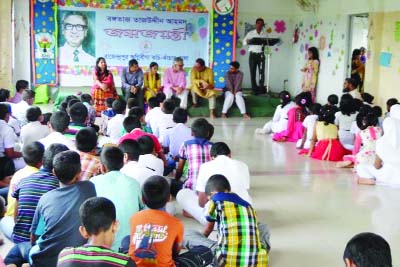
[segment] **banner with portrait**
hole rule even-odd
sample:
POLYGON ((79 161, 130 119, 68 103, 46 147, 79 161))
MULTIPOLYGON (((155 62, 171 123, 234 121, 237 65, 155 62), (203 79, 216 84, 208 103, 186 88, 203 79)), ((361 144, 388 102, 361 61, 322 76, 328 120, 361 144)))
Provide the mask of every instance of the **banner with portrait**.
POLYGON ((93 82, 92 77, 92 72, 98 57, 104 57, 116 80, 116 85, 119 86, 119 75, 130 59, 136 59, 141 67, 146 69, 153 60, 158 63, 161 69, 171 66, 174 57, 181 56, 187 66, 192 66, 196 58, 204 58, 208 62, 209 25, 208 13, 168 12, 132 10, 120 10, 93 8, 65 7, 59 7, 58 14, 58 29, 59 33, 58 42, 59 77, 61 86, 91 86, 93 82))

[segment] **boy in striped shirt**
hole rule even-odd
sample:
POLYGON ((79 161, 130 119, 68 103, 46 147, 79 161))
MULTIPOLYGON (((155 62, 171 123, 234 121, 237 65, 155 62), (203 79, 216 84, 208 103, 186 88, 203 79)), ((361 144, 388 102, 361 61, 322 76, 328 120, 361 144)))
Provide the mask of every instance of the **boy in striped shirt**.
POLYGON ((113 242, 118 227, 118 223, 116 220, 116 212, 114 204, 106 198, 100 197, 94 197, 85 201, 80 208, 79 212, 81 221, 80 232, 83 237, 89 240, 87 244, 81 247, 73 248, 69 247, 62 250, 59 255, 57 266, 62 267, 84 267, 88 266, 95 267, 108 267, 133 267, 137 265, 127 255, 115 252, 110 249, 113 242))

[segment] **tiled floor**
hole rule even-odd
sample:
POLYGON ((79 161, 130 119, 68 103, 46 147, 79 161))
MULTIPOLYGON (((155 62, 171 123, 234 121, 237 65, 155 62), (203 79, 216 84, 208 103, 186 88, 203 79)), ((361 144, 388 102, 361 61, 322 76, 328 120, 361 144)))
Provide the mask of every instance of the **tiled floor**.
MULTIPOLYGON (((212 141, 224 141, 230 146, 234 158, 246 162, 249 166, 251 173, 251 195, 260 220, 269 224, 272 235, 272 250, 270 254, 270 266, 274 267, 315 266, 333 267, 344 266, 342 258, 343 250, 347 241, 358 232, 369 231, 383 235, 391 246, 395 267, 400 263, 400 255, 396 253, 400 245, 400 226, 398 213, 400 206, 400 189, 381 187, 358 186, 353 179, 353 175, 350 169, 335 169, 332 163, 312 160, 298 155, 293 144, 272 143, 270 136, 254 136, 254 129, 263 125, 266 119, 253 119, 247 122, 237 118, 223 120, 219 119, 214 120, 215 132, 212 141)), ((186 227, 201 227, 192 220, 183 218, 186 227)), ((2 256, 9 246, 3 245, 0 250, 2 256)))
POLYGON ((398 211, 400 204, 400 189, 395 189, 376 186, 360 186, 355 183, 351 169, 336 169, 332 163, 312 160, 303 156, 299 156, 292 143, 273 143, 270 136, 260 136, 254 135, 254 129, 263 125, 266 119, 253 119, 249 121, 244 121, 240 119, 217 120, 212 123, 216 126, 213 141, 224 141, 230 146, 234 158, 244 161, 248 164, 251 172, 251 195, 260 220, 269 224, 271 231, 271 237, 272 249, 270 255, 270 267, 317 266, 332 267, 345 266, 342 257, 344 248, 347 241, 357 233, 367 231, 375 232, 382 235, 390 243, 395 267, 400 263, 400 256, 396 253, 400 245, 400 227, 398 211))

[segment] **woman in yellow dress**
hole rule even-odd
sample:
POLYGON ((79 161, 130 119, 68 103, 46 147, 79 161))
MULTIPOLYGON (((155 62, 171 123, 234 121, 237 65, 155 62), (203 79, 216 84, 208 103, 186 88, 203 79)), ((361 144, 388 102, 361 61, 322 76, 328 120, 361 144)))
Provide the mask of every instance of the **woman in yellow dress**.
POLYGON ((144 74, 144 97, 147 102, 151 97, 155 97, 158 92, 162 91, 161 82, 161 77, 159 73, 158 72, 158 64, 155 62, 151 62, 149 67, 149 71, 144 74))
POLYGON ((313 103, 315 103, 316 97, 316 92, 317 84, 319 69, 320 62, 319 59, 319 55, 318 51, 316 47, 310 47, 308 50, 308 60, 304 68, 301 69, 302 72, 304 72, 302 87, 303 92, 311 92, 312 98, 313 103))

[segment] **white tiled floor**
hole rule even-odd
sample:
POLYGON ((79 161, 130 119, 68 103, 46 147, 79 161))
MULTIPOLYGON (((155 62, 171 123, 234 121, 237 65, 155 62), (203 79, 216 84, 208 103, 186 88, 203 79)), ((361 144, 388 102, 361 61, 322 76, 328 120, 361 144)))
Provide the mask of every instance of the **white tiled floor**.
MULTIPOLYGON (((376 186, 360 186, 354 183, 353 175, 350 169, 335 169, 332 163, 311 160, 303 156, 299 156, 293 144, 273 143, 270 136, 258 136, 254 134, 254 129, 263 125, 266 119, 253 119, 247 122, 237 118, 223 120, 219 119, 212 121, 215 127, 215 133, 211 141, 224 141, 230 146, 234 158, 244 161, 249 165, 251 172, 251 195, 260 220, 269 224, 272 235, 272 250, 270 254, 270 267, 316 266, 335 267, 344 265, 342 258, 343 249, 347 241, 358 232, 371 231, 382 235, 390 243, 395 266, 400 263, 400 255, 396 253, 400 245, 400 226, 398 213, 400 206, 400 189, 395 189, 376 186)), ((201 227, 192 220, 183 218, 186 227, 201 227)), ((3 256, 8 246, 1 246, 0 253, 3 256)))
MULTIPOLYGON (((249 121, 234 118, 226 120, 218 119, 213 121, 215 128, 214 141, 224 141, 230 146, 234 158, 244 161, 249 165, 251 173, 251 195, 260 220, 269 224, 272 236, 271 238, 272 248, 270 255, 270 267, 317 266, 331 267, 344 266, 342 258, 344 248, 347 241, 357 233, 367 231, 375 232, 382 235, 390 243, 395 266, 399 265, 400 257, 397 253, 400 243, 400 227, 398 211, 400 204, 400 189, 395 189, 376 186, 360 186, 355 183, 351 169, 336 169, 332 163, 317 161, 298 155, 293 143, 273 143, 270 136, 258 136, 254 134, 254 129, 261 126, 265 123, 265 119, 253 119, 249 121)), ((186 226, 189 221, 185 219, 186 226)))

